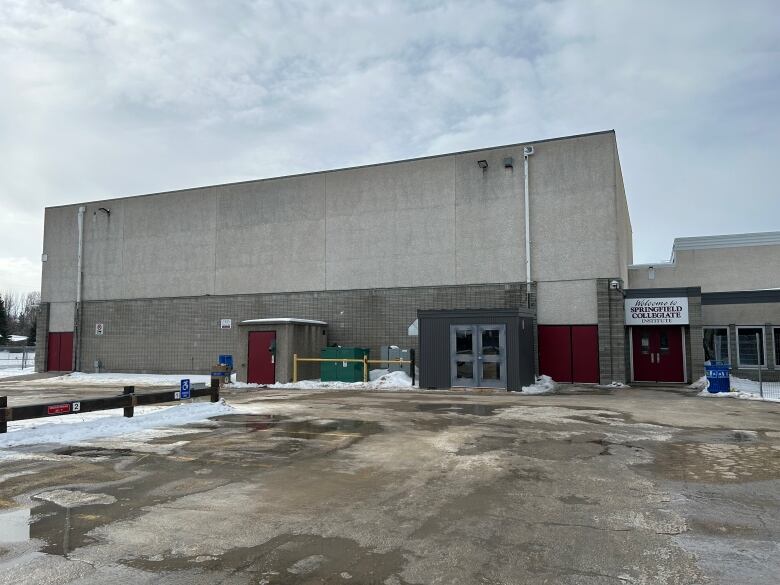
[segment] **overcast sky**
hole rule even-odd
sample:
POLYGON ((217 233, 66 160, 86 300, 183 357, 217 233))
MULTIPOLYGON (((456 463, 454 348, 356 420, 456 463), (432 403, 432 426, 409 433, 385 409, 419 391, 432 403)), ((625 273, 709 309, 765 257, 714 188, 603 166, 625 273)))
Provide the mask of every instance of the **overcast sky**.
POLYGON ((393 160, 615 128, 634 231, 635 263, 667 259, 675 236, 780 230, 780 4, 774 1, 487 1, 419 2, 202 0, 72 1, 1 0, 0 5, 0 289, 38 290, 44 206, 393 160))

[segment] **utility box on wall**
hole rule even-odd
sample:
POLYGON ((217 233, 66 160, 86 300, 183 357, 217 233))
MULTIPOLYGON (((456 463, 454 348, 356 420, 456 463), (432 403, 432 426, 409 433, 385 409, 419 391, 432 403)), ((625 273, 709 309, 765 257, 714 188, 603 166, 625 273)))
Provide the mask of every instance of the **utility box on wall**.
POLYGON ((511 309, 495 309, 427 310, 418 310, 420 346, 420 388, 485 387, 517 391, 534 382, 533 311, 519 308, 511 309))

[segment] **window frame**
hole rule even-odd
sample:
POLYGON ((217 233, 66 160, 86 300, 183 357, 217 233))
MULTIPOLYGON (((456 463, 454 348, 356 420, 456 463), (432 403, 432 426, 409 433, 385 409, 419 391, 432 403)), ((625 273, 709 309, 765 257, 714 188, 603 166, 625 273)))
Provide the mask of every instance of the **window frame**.
POLYGON ((737 356, 738 366, 739 369, 761 369, 768 370, 767 349, 767 344, 766 333, 764 325, 737 325, 735 327, 737 356), (743 365, 741 362, 739 339, 739 333, 740 329, 760 329, 762 333, 763 359, 763 367, 759 362, 759 365, 743 365))
POLYGON ((776 342, 776 332, 780 330, 780 326, 772 326, 772 338, 774 349, 774 362, 775 368, 780 368, 780 348, 776 342))
POLYGON ((724 329, 727 334, 727 344, 728 364, 733 364, 732 359, 730 342, 730 338, 731 334, 730 329, 728 325, 718 326, 720 325, 708 325, 706 326, 702 326, 702 334, 704 334, 704 330, 709 329, 724 329))

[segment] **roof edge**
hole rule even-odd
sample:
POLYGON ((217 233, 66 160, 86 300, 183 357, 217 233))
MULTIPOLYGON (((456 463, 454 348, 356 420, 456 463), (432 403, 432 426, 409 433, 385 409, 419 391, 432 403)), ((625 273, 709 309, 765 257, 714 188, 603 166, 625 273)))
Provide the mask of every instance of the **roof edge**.
POLYGON ((494 146, 416 157, 383 162, 321 170, 294 174, 205 185, 148 193, 141 193, 132 195, 118 195, 105 198, 50 206, 46 206, 45 209, 53 209, 85 204, 96 203, 121 199, 144 197, 223 187, 237 185, 303 177, 383 166, 413 162, 467 154, 553 142, 615 133, 614 129, 529 141, 494 146))

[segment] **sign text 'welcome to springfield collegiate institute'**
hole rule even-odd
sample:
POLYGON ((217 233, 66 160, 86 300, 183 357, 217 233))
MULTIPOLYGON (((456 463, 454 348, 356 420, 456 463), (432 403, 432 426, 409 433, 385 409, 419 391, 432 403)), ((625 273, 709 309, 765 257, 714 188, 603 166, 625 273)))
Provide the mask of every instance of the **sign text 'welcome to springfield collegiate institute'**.
POLYGON ((631 325, 684 325, 689 323, 688 306, 688 297, 680 298, 639 298, 625 299, 625 325, 631 325))

